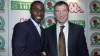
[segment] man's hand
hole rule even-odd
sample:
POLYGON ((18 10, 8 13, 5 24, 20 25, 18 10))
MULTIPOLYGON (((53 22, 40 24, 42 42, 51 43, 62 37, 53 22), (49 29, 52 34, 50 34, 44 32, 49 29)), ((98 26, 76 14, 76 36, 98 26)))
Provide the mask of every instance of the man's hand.
POLYGON ((42 56, 46 56, 46 52, 42 52, 42 56))

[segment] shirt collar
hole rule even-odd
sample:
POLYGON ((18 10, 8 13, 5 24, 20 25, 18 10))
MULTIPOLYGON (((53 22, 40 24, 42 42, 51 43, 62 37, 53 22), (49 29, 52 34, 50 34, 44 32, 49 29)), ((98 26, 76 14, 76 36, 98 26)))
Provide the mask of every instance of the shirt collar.
MULTIPOLYGON (((64 26, 68 26, 68 21, 66 21, 64 25, 64 26)), ((58 21, 57 23, 58 27, 62 26, 58 21)))
POLYGON ((31 17, 30 19, 33 23, 35 26, 40 26, 40 24, 37 24, 31 17))

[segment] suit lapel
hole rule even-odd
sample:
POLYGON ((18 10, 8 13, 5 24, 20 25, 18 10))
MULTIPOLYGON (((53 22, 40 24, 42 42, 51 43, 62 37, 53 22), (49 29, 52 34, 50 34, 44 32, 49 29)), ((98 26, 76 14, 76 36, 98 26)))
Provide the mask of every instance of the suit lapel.
POLYGON ((43 45, 44 37, 44 29, 41 27, 40 26, 41 32, 41 45, 43 45))
POLYGON ((70 47, 72 42, 71 39, 73 39, 73 35, 71 35, 76 33, 73 33, 73 30, 72 23, 69 22, 69 28, 68 39, 68 50, 70 47))
POLYGON ((40 37, 40 36, 35 26, 31 20, 29 19, 27 22, 27 24, 31 31, 33 32, 34 36, 39 37, 40 37))
POLYGON ((55 46, 54 50, 55 54, 55 56, 57 56, 58 52, 57 54, 57 40, 56 29, 56 25, 54 25, 51 30, 53 30, 51 32, 51 36, 54 44, 55 46))
POLYGON ((52 35, 53 37, 52 38, 54 42, 56 48, 57 46, 57 40, 56 29, 56 24, 55 26, 54 24, 53 28, 52 32, 53 30, 52 35))
POLYGON ((41 32, 41 36, 45 35, 44 34, 44 29, 41 27, 40 26, 41 32))

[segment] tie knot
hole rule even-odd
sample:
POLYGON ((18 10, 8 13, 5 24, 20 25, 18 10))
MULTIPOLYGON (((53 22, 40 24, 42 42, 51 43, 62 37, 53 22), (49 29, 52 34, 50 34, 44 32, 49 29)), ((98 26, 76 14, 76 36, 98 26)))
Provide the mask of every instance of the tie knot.
POLYGON ((60 26, 61 32, 65 26, 60 26))

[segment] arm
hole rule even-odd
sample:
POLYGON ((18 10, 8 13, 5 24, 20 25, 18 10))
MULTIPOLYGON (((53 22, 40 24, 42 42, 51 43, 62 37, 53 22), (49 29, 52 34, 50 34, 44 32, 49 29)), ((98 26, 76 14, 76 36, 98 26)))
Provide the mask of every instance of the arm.
POLYGON ((26 46, 26 42, 27 32, 23 26, 23 25, 18 23, 18 24, 15 25, 12 38, 12 50, 13 56, 32 56, 30 52, 27 50, 26 46))
POLYGON ((89 56, 88 51, 86 40, 84 33, 84 28, 83 27, 79 30, 81 30, 79 36, 80 34, 79 43, 79 56, 89 56))

